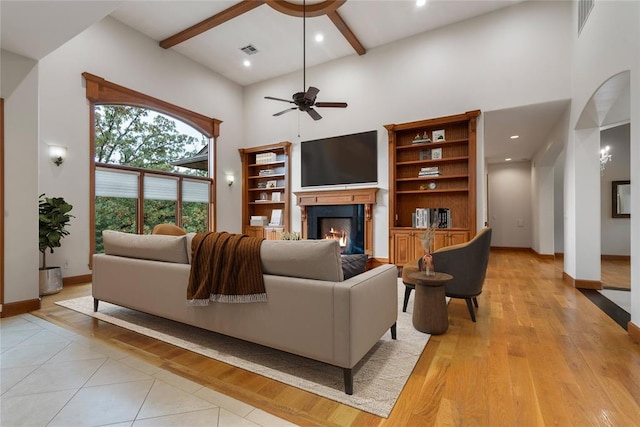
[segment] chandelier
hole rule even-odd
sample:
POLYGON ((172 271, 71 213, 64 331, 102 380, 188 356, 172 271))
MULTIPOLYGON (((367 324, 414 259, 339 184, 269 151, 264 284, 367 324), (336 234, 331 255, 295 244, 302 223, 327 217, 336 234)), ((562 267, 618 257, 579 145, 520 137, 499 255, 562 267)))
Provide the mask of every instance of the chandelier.
POLYGON ((607 163, 612 160, 612 156, 610 152, 610 148, 608 145, 606 146, 600 150, 600 167, 601 171, 604 171, 606 163, 607 163))

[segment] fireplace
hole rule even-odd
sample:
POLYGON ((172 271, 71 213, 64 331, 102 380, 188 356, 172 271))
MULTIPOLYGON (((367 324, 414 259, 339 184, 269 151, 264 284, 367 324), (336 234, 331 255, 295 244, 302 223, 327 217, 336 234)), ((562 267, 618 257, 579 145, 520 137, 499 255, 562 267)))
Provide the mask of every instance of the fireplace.
POLYGON ((297 202, 301 209, 302 229, 302 238, 313 239, 333 238, 342 240, 341 245, 344 254, 366 253, 373 256, 373 224, 372 205, 376 203, 377 188, 367 188, 365 189, 332 190, 296 192, 297 202))
POLYGON ((343 254, 364 254, 364 205, 360 204, 352 204, 350 205, 323 205, 309 206, 307 209, 307 239, 333 239, 338 241, 343 254))

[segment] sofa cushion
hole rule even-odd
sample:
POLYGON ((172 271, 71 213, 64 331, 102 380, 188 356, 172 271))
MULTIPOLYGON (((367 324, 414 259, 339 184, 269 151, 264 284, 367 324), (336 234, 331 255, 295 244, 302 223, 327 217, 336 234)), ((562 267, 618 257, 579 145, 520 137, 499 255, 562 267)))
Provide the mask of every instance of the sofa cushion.
POLYGON ((261 243, 261 256, 263 273, 267 274, 338 282, 343 280, 343 275, 339 244, 336 240, 323 239, 319 240, 301 240, 297 241, 285 240, 266 240, 261 243))
POLYGON ((186 248, 187 252, 188 262, 190 265, 192 262, 192 258, 193 252, 192 243, 193 239, 196 234, 195 232, 191 232, 186 234, 186 248))
POLYGON ((105 252, 108 255, 113 255, 144 259, 187 264, 188 260, 186 248, 186 236, 148 235, 141 235, 108 230, 102 232, 105 252))
POLYGON ((365 271, 368 258, 368 254, 348 254, 346 255, 342 255, 341 259, 342 261, 342 267, 344 279, 345 280, 362 273, 365 271))

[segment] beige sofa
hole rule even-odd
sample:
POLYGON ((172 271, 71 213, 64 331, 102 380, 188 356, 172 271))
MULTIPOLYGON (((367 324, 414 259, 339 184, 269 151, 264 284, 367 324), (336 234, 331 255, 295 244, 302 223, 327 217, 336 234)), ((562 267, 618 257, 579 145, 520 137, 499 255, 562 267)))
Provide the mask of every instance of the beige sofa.
POLYGON ((320 361, 343 368, 346 394, 353 394, 353 368, 390 328, 394 340, 397 315, 397 268, 393 265, 383 265, 344 280, 338 243, 332 240, 282 241, 262 241, 261 258, 268 302, 233 304, 211 302, 208 306, 196 307, 187 304, 186 291, 189 278, 192 234, 184 236, 142 235, 105 231, 103 235, 105 254, 95 254, 93 261, 93 283, 94 311, 98 310, 99 301, 105 301, 320 361))

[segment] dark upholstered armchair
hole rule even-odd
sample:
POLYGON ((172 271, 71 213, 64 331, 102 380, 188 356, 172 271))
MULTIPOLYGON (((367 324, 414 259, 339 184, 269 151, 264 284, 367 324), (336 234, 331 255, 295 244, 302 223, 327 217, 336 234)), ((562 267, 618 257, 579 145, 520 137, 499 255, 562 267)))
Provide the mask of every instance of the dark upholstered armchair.
POLYGON ((474 307, 478 307, 477 297, 482 291, 489 259, 491 236, 492 228, 485 227, 468 243, 440 248, 432 253, 435 271, 451 274, 454 278, 445 284, 445 291, 447 297, 465 299, 472 320, 476 322, 474 307))

